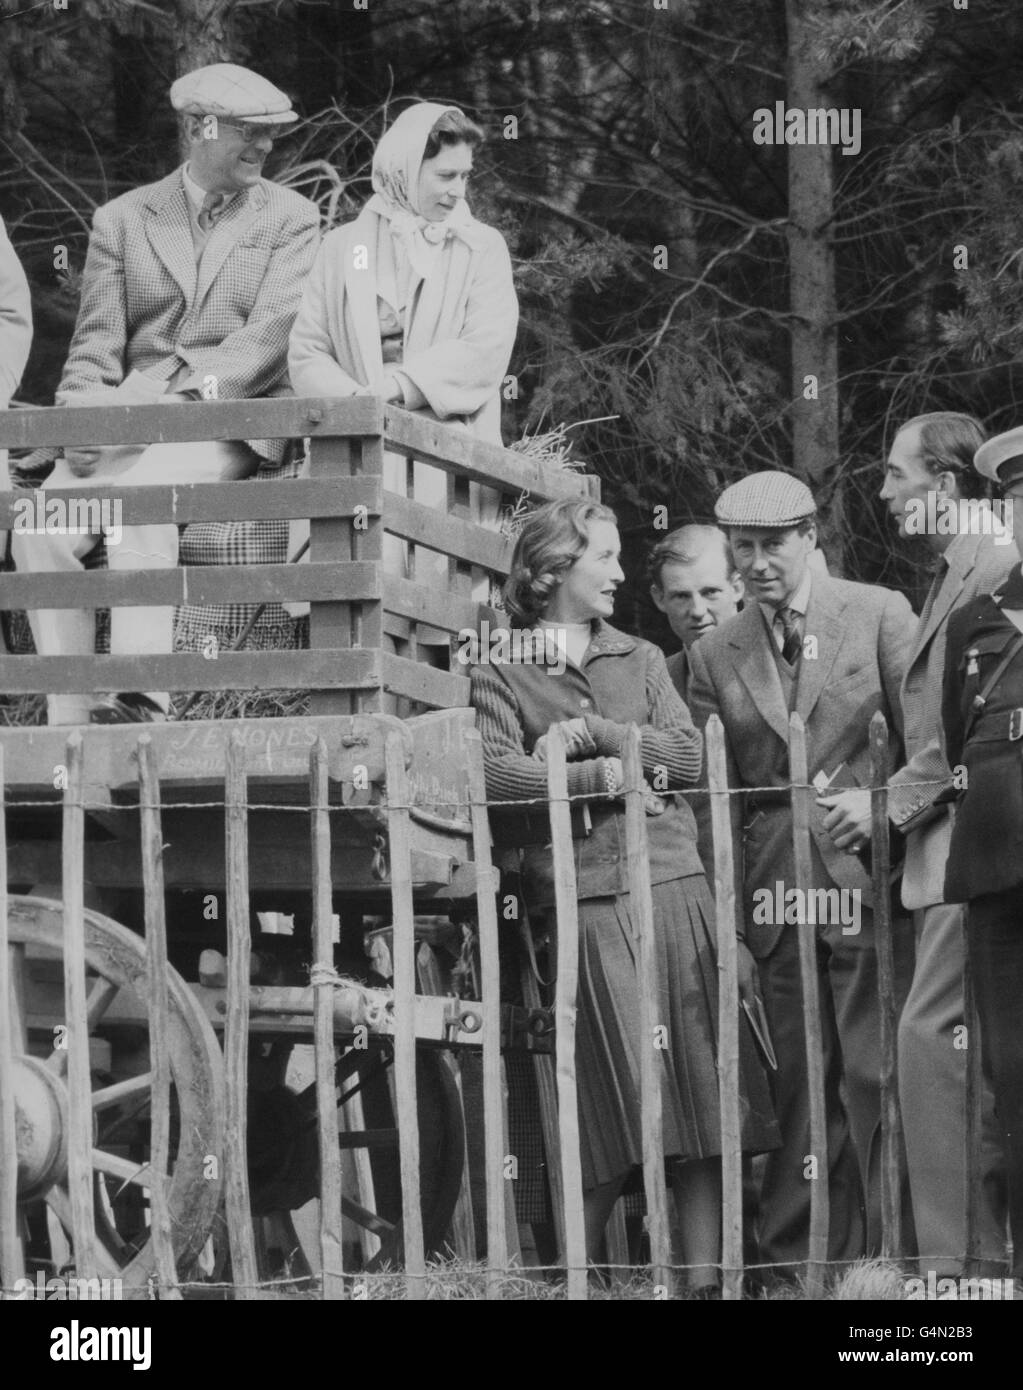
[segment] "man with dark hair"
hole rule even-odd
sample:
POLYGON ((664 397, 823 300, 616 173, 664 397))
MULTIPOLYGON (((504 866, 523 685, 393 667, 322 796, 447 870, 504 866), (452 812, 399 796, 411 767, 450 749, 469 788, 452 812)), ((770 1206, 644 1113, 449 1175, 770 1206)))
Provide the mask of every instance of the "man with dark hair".
POLYGON ((811 1180, 825 1177, 813 1169, 798 943, 799 922, 814 924, 823 1031, 830 1207, 829 1260, 854 1259, 879 1245, 879 1192, 877 1132, 880 1120, 879 1021, 870 878, 856 856, 837 847, 825 826, 826 807, 817 806, 811 818, 811 883, 796 885, 788 746, 790 713, 799 713, 805 725, 809 776, 865 786, 870 778, 869 721, 881 710, 897 738, 902 723, 897 697, 915 621, 906 598, 890 590, 831 578, 810 561, 816 542, 815 499, 802 481, 781 472, 760 472, 726 489, 715 506, 747 593, 744 610, 690 648, 692 713, 701 728, 716 713, 725 725, 729 786, 749 792, 731 799, 741 918, 740 976, 752 972, 755 956, 778 1063, 774 1093, 783 1146, 767 1155, 757 1231, 761 1259, 787 1273, 807 1258, 811 1180), (815 909, 777 911, 797 885, 815 909))
POLYGON ((917 532, 935 559, 934 577, 918 623, 901 692, 907 762, 891 779, 889 817, 906 838, 901 902, 914 916, 916 958, 912 984, 900 1019, 898 1039, 899 1084, 911 1194, 921 1275, 1001 1274, 1006 1242, 1001 1150, 989 1087, 984 1094, 984 1197, 977 1212, 976 1251, 985 1268, 967 1270, 966 1227, 966 1067, 963 985, 965 946, 963 906, 944 902, 944 882, 952 825, 948 804, 933 807, 934 798, 952 787, 952 776, 942 748, 941 703, 949 617, 966 603, 997 588, 1020 558, 1010 536, 988 507, 958 511, 958 502, 982 496, 986 481, 974 470, 973 457, 984 441, 982 426, 970 416, 940 411, 908 420, 897 432, 888 457, 880 496, 903 536, 917 532), (951 508, 968 523, 953 533, 945 526, 919 533, 912 520, 951 508))
POLYGON ((691 524, 673 530, 652 549, 648 562, 651 596, 655 605, 667 618, 673 632, 683 643, 683 650, 667 660, 668 671, 682 698, 686 700, 689 675, 688 650, 695 641, 737 612, 743 597, 743 585, 733 562, 725 533, 716 526, 691 524))
MULTIPOLYGON (((287 96, 258 74, 233 64, 214 64, 186 74, 169 91, 188 144, 188 161, 160 182, 131 191, 96 209, 75 331, 57 395, 60 404, 126 404, 287 394, 286 357, 289 334, 319 240, 318 211, 308 199, 260 176, 279 129, 298 119, 287 96)), ((286 441, 256 440, 66 450, 43 486, 88 489, 175 483, 228 481, 277 471, 286 453, 286 441)), ((167 717, 168 692, 117 692, 95 707, 83 693, 48 696, 49 723, 142 721, 167 717)), ((119 540, 108 528, 107 561, 112 570, 171 568, 178 560, 178 528, 173 524, 119 526, 119 540)), ((111 612, 111 654, 154 655, 171 652, 173 608, 122 607, 111 612)), ((13 557, 21 570, 77 573, 99 535, 14 533, 13 557)), ((89 610, 57 609, 29 613, 37 650, 44 655, 88 654, 94 647, 94 614, 89 610)))

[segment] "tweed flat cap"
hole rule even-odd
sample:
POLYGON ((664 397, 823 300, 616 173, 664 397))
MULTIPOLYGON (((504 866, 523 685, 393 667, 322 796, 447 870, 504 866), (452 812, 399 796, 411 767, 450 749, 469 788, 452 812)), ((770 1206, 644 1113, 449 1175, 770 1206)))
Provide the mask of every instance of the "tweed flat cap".
POLYGON ((259 74, 235 64, 219 63, 199 68, 178 78, 170 88, 171 105, 179 112, 198 115, 214 115, 222 119, 271 124, 289 123, 298 119, 287 96, 259 74))
POLYGON ((1023 427, 1018 427, 994 437, 982 444, 974 456, 974 466, 977 472, 1003 487, 1007 487, 1023 478, 1023 427))
POLYGON ((793 526, 816 515, 816 507, 812 493, 802 481, 786 473, 769 470, 752 474, 727 488, 715 503, 715 515, 721 525, 730 526, 779 528, 793 526))

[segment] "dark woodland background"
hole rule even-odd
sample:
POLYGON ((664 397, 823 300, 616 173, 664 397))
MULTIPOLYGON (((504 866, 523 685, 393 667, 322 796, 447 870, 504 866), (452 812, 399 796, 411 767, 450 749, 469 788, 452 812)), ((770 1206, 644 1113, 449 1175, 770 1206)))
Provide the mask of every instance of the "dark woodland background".
POLYGON ((128 187, 163 176, 179 158, 167 89, 175 76, 203 63, 230 59, 254 67, 291 94, 304 124, 278 146, 266 172, 317 199, 327 224, 350 217, 368 194, 368 161, 391 104, 412 97, 452 101, 472 111, 489 131, 469 198, 476 215, 501 227, 512 248, 524 316, 512 365, 520 395, 505 405, 505 439, 575 421, 575 455, 603 479, 605 497, 620 515, 632 581, 616 620, 657 639, 667 635, 639 580, 657 506, 667 506, 670 525, 706 518, 719 488, 756 467, 792 467, 812 484, 823 506, 831 567, 854 577, 897 585, 920 600, 921 559, 897 544, 877 498, 882 460, 895 425, 915 412, 947 408, 975 411, 993 430, 1019 423, 1023 334, 1023 4, 1012 0, 792 0, 163 0, 0 0, 0 208, 33 283, 37 335, 20 402, 49 405, 68 344, 93 208, 128 187), (863 151, 755 146, 752 112, 780 100, 791 106, 860 107, 863 151), (803 400, 805 374, 819 378, 819 400, 803 400), (66 246, 69 270, 54 269, 57 246, 66 246))

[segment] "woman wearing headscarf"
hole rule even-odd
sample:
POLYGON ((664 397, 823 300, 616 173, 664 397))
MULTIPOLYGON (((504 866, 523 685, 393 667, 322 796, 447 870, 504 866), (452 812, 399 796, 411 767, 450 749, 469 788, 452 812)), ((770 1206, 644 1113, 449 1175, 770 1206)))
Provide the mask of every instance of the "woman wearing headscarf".
MULTIPOLYGON (((500 232, 473 219, 465 200, 467 182, 483 132, 456 107, 421 102, 403 111, 380 140, 372 164, 373 195, 354 222, 328 233, 317 256, 291 336, 289 366, 292 385, 298 395, 330 397, 374 394, 405 409, 428 412, 441 421, 464 423, 477 437, 500 445, 500 386, 509 362, 519 317, 508 249, 500 232)), ((415 463, 412 496, 430 506, 446 506, 446 477, 440 469, 415 463)), ((406 493, 406 459, 386 454, 383 477, 387 490, 406 493)), ((496 492, 479 489, 481 519, 496 520, 496 492)), ((401 567, 403 549, 394 541, 384 552, 385 567, 401 567)))

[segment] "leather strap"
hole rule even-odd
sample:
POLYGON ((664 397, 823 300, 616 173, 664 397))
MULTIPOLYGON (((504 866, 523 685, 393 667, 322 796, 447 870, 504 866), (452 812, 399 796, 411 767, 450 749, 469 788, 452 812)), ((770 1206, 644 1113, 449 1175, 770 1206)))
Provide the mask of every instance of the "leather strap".
POLYGON ((1023 646, 1023 633, 1017 633, 993 671, 971 703, 965 722, 963 741, 964 746, 969 742, 974 727, 984 710, 988 697, 1012 661, 1023 646))

